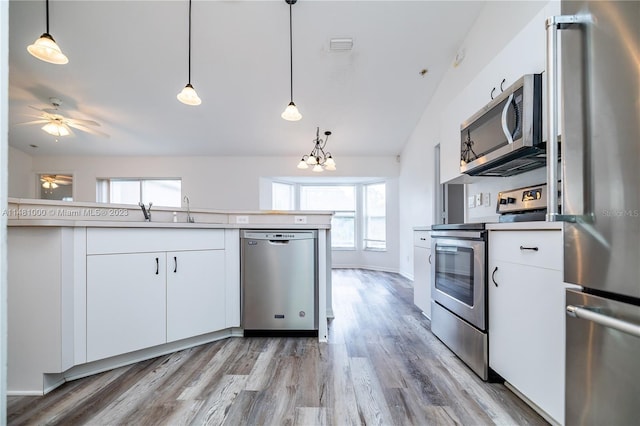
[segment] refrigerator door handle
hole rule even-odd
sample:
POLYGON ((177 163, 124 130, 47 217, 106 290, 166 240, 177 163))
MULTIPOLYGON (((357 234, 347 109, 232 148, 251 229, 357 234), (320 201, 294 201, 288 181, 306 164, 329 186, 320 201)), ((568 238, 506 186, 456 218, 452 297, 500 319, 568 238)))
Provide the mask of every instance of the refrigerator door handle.
MULTIPOLYGON (((558 174, 557 165, 559 160, 558 143, 558 30, 572 28, 576 28, 576 24, 584 23, 588 21, 585 17, 577 15, 560 15, 547 18, 545 25, 546 29, 546 55, 547 83, 547 132, 546 136, 547 148, 547 221, 566 221, 570 222, 583 221, 585 215, 559 215, 558 189, 558 174)), ((563 199, 566 191, 562 191, 563 199)), ((565 154, 567 149, 562 149, 565 154)))
POLYGON ((590 308, 572 305, 566 306, 567 315, 575 318, 587 320, 603 326, 640 338, 640 325, 635 324, 595 312, 590 308))

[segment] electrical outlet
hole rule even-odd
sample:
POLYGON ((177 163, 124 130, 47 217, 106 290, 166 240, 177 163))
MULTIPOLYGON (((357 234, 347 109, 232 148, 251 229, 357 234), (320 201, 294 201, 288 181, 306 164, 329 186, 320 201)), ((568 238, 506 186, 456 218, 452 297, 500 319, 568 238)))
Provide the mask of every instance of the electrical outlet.
POLYGON ((482 196, 483 206, 486 207, 490 207, 490 200, 491 194, 489 193, 483 193, 482 196))
POLYGON ((482 193, 479 193, 475 194, 475 206, 479 207, 482 206, 482 193))
POLYGON ((468 202, 467 207, 470 209, 475 207, 476 205, 476 200, 475 196, 472 195, 468 197, 468 202))
POLYGON ((249 219, 248 216, 236 216, 236 223, 241 224, 247 224, 249 223, 249 219))
POLYGON ((294 216, 294 223, 299 224, 306 224, 307 222, 307 217, 305 216, 294 216))

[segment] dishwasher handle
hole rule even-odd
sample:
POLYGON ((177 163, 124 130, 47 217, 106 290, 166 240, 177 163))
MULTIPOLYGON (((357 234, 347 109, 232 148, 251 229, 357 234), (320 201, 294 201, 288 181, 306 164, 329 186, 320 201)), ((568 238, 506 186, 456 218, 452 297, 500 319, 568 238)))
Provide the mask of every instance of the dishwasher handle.
POLYGON ((270 244, 277 245, 285 245, 289 244, 290 240, 268 240, 270 244))

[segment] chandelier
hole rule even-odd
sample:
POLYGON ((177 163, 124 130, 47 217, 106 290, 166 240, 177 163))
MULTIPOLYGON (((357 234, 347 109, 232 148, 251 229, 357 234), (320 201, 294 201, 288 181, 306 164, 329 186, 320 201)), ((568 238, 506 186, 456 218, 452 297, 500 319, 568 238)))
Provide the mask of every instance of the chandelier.
POLYGON ((314 147, 310 154, 303 156, 297 166, 300 169, 306 169, 310 166, 313 166, 312 171, 317 172, 322 172, 323 170, 334 171, 336 170, 336 165, 330 152, 324 150, 329 136, 331 135, 331 131, 324 131, 325 139, 323 140, 319 138, 319 126, 316 132, 316 137, 314 141, 314 147))

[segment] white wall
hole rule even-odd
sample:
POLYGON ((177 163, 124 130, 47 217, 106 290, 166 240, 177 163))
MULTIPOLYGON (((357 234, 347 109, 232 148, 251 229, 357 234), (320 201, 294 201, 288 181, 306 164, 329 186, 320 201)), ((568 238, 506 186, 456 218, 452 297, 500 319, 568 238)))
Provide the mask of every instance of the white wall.
MULTIPOLYGON (((96 179, 107 177, 182 177, 182 193, 189 196, 192 208, 206 208, 228 210, 258 210, 260 206, 260 178, 265 177, 288 175, 293 176, 310 176, 311 172, 298 170, 296 166, 300 158, 262 157, 44 157, 33 156, 32 174, 48 172, 55 173, 74 173, 74 200, 95 202, 96 192, 96 179)), ((371 176, 371 170, 376 170, 376 175, 383 176, 397 177, 400 168, 395 156, 386 157, 354 158, 343 157, 339 158, 338 171, 332 172, 331 176, 371 176)), ((14 196, 33 197, 29 193, 14 196)))
POLYGON ((12 197, 35 198, 35 188, 36 176, 32 171, 33 165, 31 156, 15 148, 9 147, 8 174, 8 196, 12 197))
MULTIPOLYGON (((466 53, 464 60, 457 68, 451 67, 444 77, 402 152, 401 168, 399 180, 400 208, 400 272, 408 277, 413 275, 413 246, 412 228, 416 226, 430 226, 433 222, 434 184, 433 151, 436 144, 441 143, 441 163, 443 181, 457 177, 457 164, 459 160, 459 115, 466 118, 484 103, 488 102, 491 87, 500 84, 502 78, 512 77, 513 69, 520 69, 523 63, 528 64, 533 60, 527 55, 538 54, 518 47, 522 41, 531 36, 527 33, 519 35, 537 15, 552 14, 547 2, 534 1, 524 2, 488 2, 469 32, 462 46, 466 53), (464 92, 472 94, 477 105, 468 105, 467 98, 459 96, 464 92), (490 69, 492 63, 500 64, 501 70, 497 66, 483 75, 483 70, 490 69), (468 108, 470 112, 459 112, 460 108, 468 108), (507 46, 507 53, 500 55, 507 46)), ((541 26, 541 37, 544 45, 544 22, 532 24, 541 26)))

